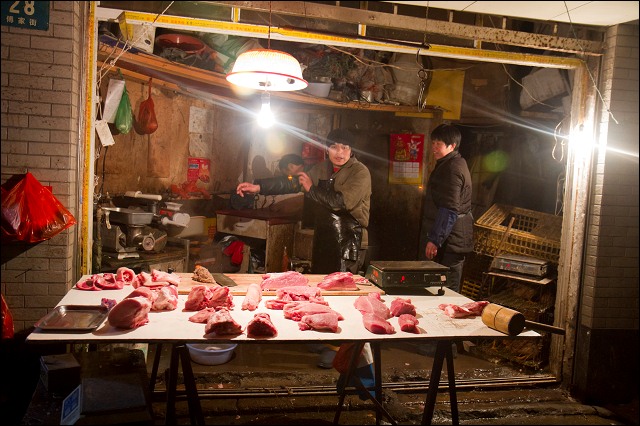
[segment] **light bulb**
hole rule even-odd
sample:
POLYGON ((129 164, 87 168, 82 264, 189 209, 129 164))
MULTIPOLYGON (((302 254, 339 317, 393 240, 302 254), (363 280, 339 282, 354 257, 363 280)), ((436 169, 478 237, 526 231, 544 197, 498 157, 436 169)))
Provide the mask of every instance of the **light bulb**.
POLYGON ((270 107, 270 97, 269 93, 265 91, 262 95, 261 99, 262 101, 261 109, 257 117, 258 123, 262 128, 267 128, 271 127, 274 123, 275 119, 270 107))

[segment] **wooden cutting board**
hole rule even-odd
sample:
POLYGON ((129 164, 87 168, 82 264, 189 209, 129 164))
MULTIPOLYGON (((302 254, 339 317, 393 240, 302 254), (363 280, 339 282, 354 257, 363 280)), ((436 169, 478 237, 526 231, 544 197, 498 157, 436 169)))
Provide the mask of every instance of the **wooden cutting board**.
MULTIPOLYGON (((230 274, 212 273, 213 277, 221 285, 229 287, 232 295, 245 295, 249 285, 253 283, 260 284, 262 280, 262 274, 230 274)), ((373 292, 385 294, 383 290, 373 284, 357 284, 358 290, 346 291, 348 290, 330 291, 322 291, 322 296, 339 295, 360 295, 373 292)), ((178 288, 179 294, 189 294, 193 286, 205 284, 191 279, 193 273, 176 273, 182 279, 178 288)), ((304 274, 309 280, 309 286, 315 287, 321 282, 326 275, 320 274, 304 274)), ((271 291, 263 291, 262 295, 276 295, 276 290, 271 291)), ((364 278, 360 276, 353 276, 356 278, 364 278)))

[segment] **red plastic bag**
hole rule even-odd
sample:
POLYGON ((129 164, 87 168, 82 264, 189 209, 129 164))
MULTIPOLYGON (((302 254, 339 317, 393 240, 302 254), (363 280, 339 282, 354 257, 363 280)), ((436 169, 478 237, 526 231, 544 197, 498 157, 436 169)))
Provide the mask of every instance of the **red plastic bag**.
POLYGON ((8 306, 5 301, 4 296, 0 294, 1 302, 1 314, 2 320, 1 339, 10 339, 14 337, 14 327, 13 318, 8 306))
POLYGON ((134 117, 134 128, 136 132, 141 135, 154 133, 158 129, 158 124, 155 113, 153 100, 151 96, 151 78, 149 81, 149 91, 148 98, 140 104, 139 111, 137 120, 134 117))
POLYGON ((1 226, 3 240, 12 241, 22 241, 30 243, 40 242, 51 238, 76 223, 75 218, 56 198, 49 189, 45 188, 30 172, 23 175, 15 175, 2 186, 2 209, 1 226))

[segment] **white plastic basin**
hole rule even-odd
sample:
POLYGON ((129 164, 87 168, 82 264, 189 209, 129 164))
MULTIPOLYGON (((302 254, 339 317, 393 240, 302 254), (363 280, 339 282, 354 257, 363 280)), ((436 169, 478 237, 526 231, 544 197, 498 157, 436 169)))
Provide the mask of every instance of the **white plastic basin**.
POLYGON ((193 361, 199 364, 206 365, 218 365, 226 363, 230 360, 237 345, 238 344, 228 344, 211 343, 207 344, 188 344, 186 345, 189 351, 190 356, 193 361))

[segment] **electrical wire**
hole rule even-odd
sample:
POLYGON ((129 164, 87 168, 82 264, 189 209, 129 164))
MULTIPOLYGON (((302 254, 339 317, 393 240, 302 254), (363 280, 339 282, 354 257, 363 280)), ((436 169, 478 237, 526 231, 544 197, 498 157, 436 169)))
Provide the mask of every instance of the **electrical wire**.
MULTIPOLYGON (((619 124, 610 109, 603 97, 588 66, 585 65, 586 70, 589 77, 597 94, 609 115, 616 124, 619 124)), ((579 46, 583 55, 585 54, 584 49, 575 31, 573 24, 566 1, 563 2, 569 21, 571 30, 574 36, 578 41, 579 46)))
MULTIPOLYGON (((124 40, 124 45, 121 51, 116 58, 110 61, 108 60, 103 61, 103 63, 98 73, 98 87, 100 87, 100 83, 102 79, 116 64, 119 59, 123 54, 127 52, 136 44, 140 41, 145 34, 141 33, 135 40, 130 43, 126 40, 124 40)), ((168 9, 172 6, 175 1, 171 1, 167 7, 160 13, 159 12, 149 26, 153 26, 160 16, 164 15, 168 9)), ((111 55, 116 48, 114 47, 113 51, 109 55, 107 59, 111 58, 111 55)))
POLYGON ((566 137, 561 137, 560 146, 560 157, 556 159, 556 151, 558 144, 558 129, 562 124, 564 121, 564 119, 558 123, 554 129, 554 135, 553 133, 555 143, 553 148, 552 151, 552 158, 556 161, 561 163, 564 159, 564 149, 566 141, 566 137))

